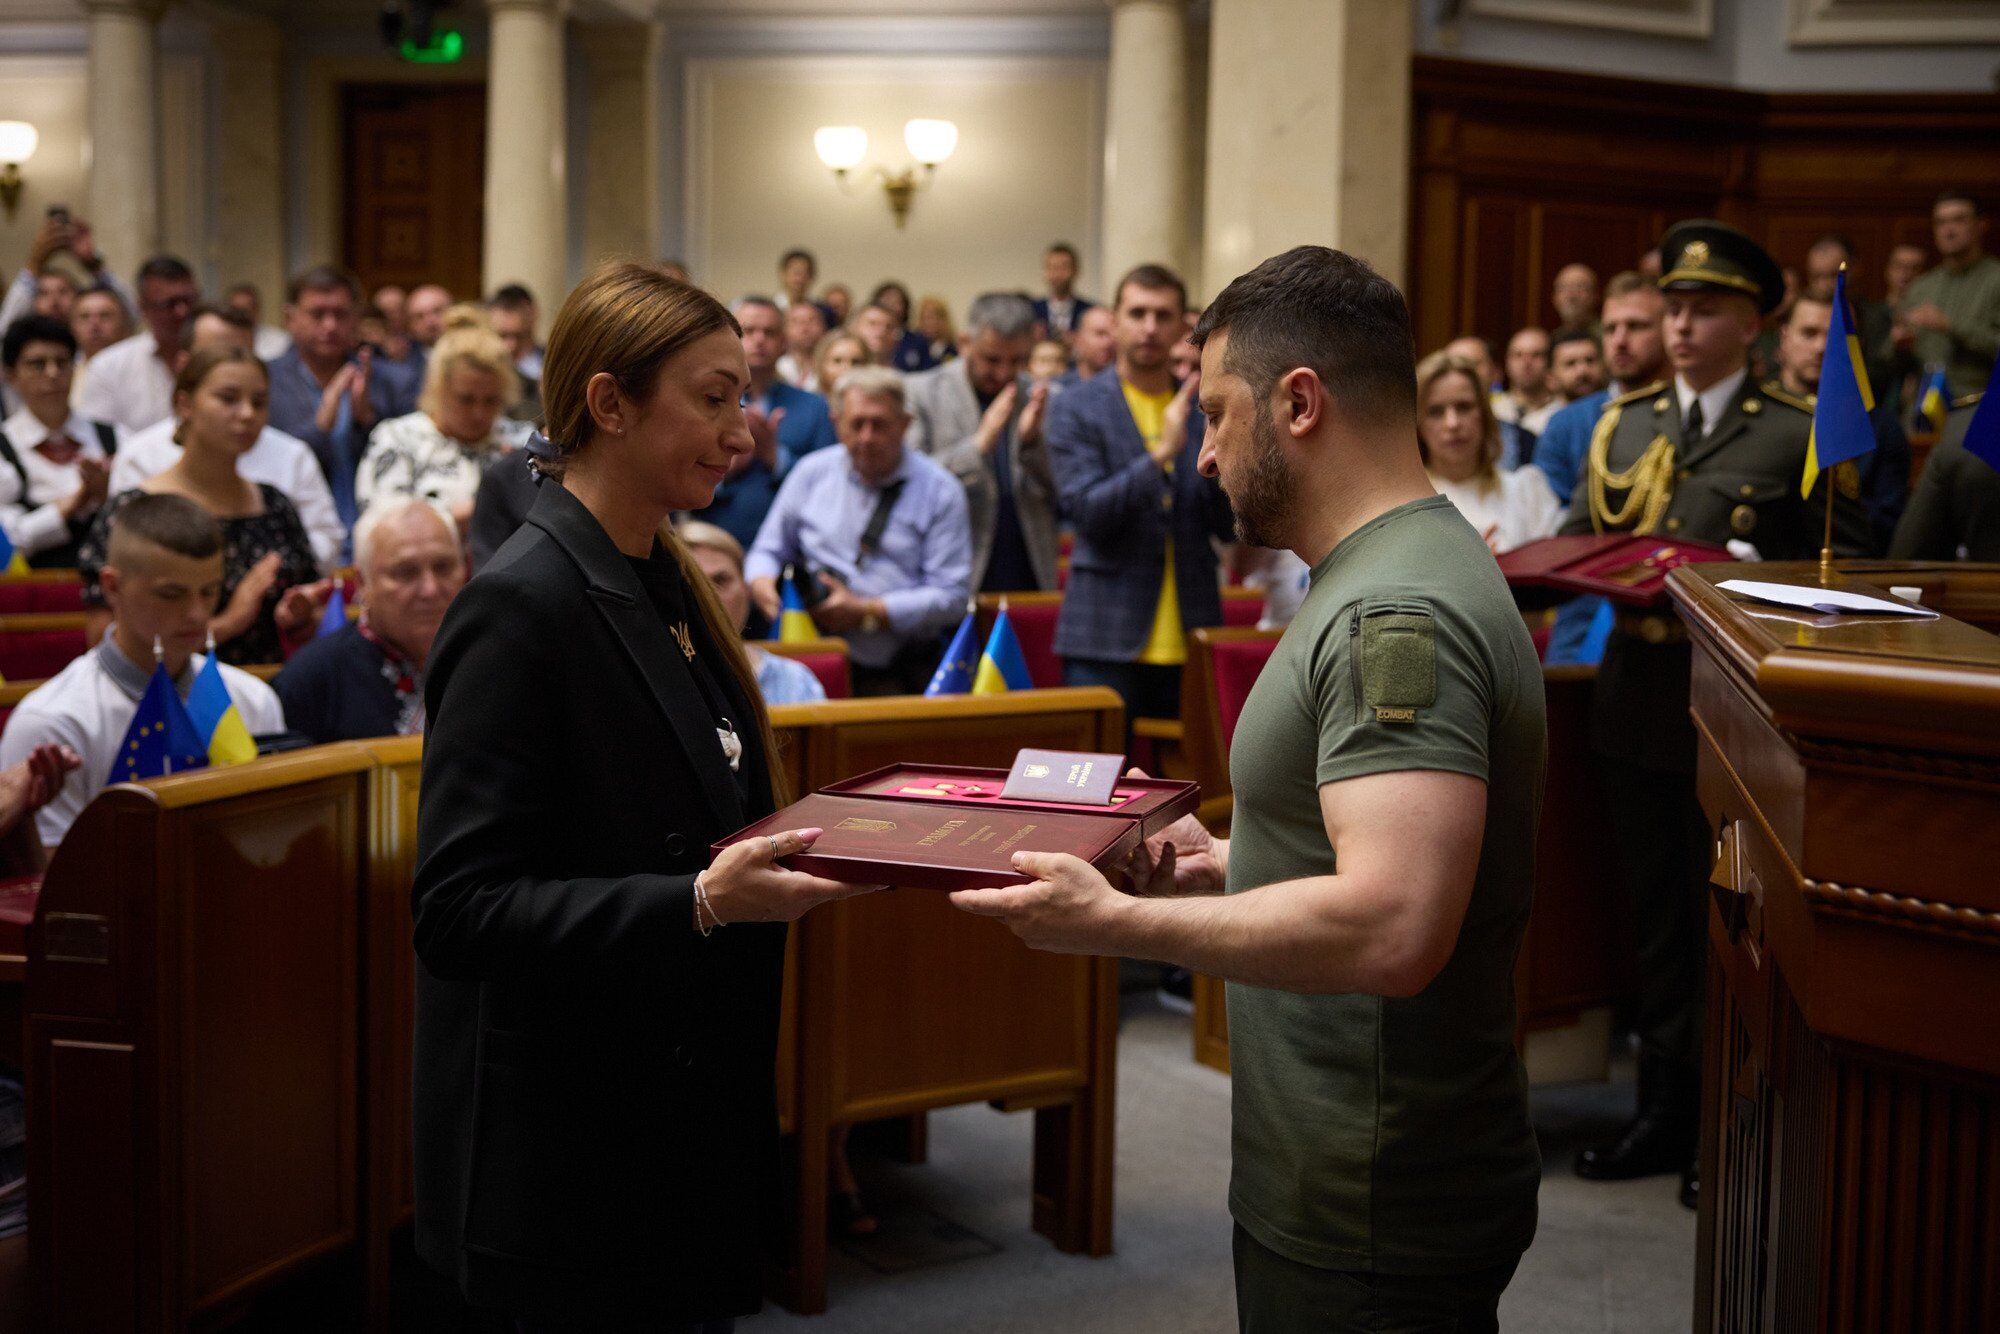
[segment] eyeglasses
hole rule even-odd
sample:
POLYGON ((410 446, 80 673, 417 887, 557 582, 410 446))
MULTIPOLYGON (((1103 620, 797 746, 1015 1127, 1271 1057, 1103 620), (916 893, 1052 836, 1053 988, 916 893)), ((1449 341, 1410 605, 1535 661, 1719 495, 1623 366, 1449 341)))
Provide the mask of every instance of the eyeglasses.
POLYGON ((74 364, 73 358, 65 356, 24 358, 17 363, 17 371, 54 377, 69 372, 74 364))

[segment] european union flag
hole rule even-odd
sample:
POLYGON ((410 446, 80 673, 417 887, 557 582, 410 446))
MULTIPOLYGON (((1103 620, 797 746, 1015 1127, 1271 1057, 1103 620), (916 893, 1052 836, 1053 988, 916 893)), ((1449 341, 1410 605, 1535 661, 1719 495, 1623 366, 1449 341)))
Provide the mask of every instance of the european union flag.
POLYGON ((341 583, 336 578, 315 632, 316 636, 329 635, 347 627, 348 621, 345 601, 341 583))
POLYGON ((111 767, 107 783, 135 781, 208 765, 207 749, 163 666, 157 664, 111 767))
POLYGON ((973 687, 977 639, 974 612, 969 608, 924 692, 926 697, 969 693, 973 687))
POLYGON ((1976 407, 1967 428, 1963 443, 1965 449, 1995 469, 2000 471, 2000 362, 1996 362, 1985 390, 1976 407))
POLYGON ((1802 495, 1809 497, 1820 473, 1872 450, 1877 442, 1868 416, 1874 405, 1859 343, 1845 297, 1845 268, 1837 275, 1831 323, 1824 354, 1802 484, 1802 495))
POLYGON ((1004 600, 980 661, 972 689, 973 694, 987 694, 1030 689, 1033 684, 1019 641, 1011 626, 1004 600))

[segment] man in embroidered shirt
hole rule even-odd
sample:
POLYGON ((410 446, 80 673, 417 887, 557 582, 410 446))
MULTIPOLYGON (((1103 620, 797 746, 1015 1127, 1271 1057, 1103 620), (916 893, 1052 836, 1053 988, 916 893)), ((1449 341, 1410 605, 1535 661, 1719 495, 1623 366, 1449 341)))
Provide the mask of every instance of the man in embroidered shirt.
POLYGON ((138 306, 146 329, 94 356, 91 363, 89 379, 78 406, 81 415, 136 431, 171 415, 174 377, 183 325, 201 299, 193 273, 186 263, 172 256, 157 256, 144 264, 138 273, 138 306))
POLYGON ((360 617, 348 626, 316 638, 290 659, 273 684, 291 728, 319 743, 422 732, 425 720, 421 683, 422 668, 448 606, 467 578, 464 555, 455 526, 441 510, 419 497, 402 497, 372 505, 355 527, 354 544, 360 617))
POLYGON ((78 542, 108 493, 109 457, 120 441, 115 428, 71 412, 70 389, 77 343, 68 326, 60 319, 30 314, 8 327, 0 344, 0 365, 24 405, 0 426, 0 519, 14 548, 36 567, 74 567, 78 542))
POLYGON ((821 631, 848 638, 856 694, 920 693, 938 663, 943 632, 961 619, 970 593, 971 542, 965 493, 959 481, 940 464, 902 445, 909 423, 901 377, 885 367, 852 370, 835 388, 836 424, 842 449, 810 453, 791 470, 757 536, 744 570, 763 614, 775 620, 780 610, 779 581, 787 565, 821 585, 826 595, 810 610, 821 631))
MULTIPOLYGON (((102 641, 26 697, 11 715, 0 738, 0 768, 19 762, 43 744, 65 745, 82 757, 82 766, 67 777, 59 794, 37 815, 42 842, 54 847, 107 779, 155 665, 155 650, 184 699, 205 660, 200 652, 219 598, 223 575, 222 530, 214 518, 185 496, 143 495, 126 502, 112 519, 106 563, 101 572, 104 597, 115 618, 102 641)), ((222 664, 222 678, 247 730, 254 736, 284 731, 283 711, 270 687, 247 672, 222 664)))

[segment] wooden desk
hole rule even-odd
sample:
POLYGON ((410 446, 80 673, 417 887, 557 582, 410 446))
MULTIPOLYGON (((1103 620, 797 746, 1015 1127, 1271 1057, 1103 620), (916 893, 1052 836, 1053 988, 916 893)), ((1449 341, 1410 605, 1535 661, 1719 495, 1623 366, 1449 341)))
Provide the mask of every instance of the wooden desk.
MULTIPOLYGON (((780 1118, 790 1131, 791 1234, 775 1285, 777 1298, 796 1312, 826 1308, 827 1152, 832 1127, 978 1101, 1035 1113, 1032 1224, 1062 1250, 1100 1256, 1111 1252, 1113 1127, 1117 1010, 1117 961, 1031 952, 998 922, 963 915, 936 892, 903 889, 867 896, 816 910, 793 928, 794 963, 779 1062, 780 1118)), ((845 700, 774 708, 773 719, 802 792, 895 761, 1008 767, 1021 747, 1114 751, 1123 731, 1122 705, 1115 693, 1096 687, 977 696, 845 700)))
MULTIPOLYGON (((2000 1328, 2000 846, 2000 640, 1956 619, 1825 618, 1739 602, 1713 585, 1729 576, 1812 583, 1817 569, 1805 563, 1679 569, 1668 584, 1695 643, 1692 689, 1701 799, 1715 832, 1717 863, 1710 909, 1695 1327, 1718 1330, 1967 1330, 2000 1328)), ((1886 583, 1929 583, 1926 601, 1947 613, 2000 607, 2000 566, 1931 567, 1927 580, 1856 563, 1868 577, 1840 577, 1840 585, 1878 593, 1886 583)))
POLYGON ((106 790, 86 809, 50 863, 30 939, 26 1079, 29 1098, 29 1210, 34 1330, 165 1330, 223 1321, 251 1295, 358 1240, 356 1060, 361 907, 366 883, 367 752, 340 745, 106 790))

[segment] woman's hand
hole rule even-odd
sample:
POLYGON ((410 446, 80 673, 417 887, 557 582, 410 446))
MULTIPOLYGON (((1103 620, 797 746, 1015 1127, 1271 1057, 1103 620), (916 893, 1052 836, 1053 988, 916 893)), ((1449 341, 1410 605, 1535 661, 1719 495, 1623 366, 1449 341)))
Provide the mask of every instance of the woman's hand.
POLYGON ((266 598, 277 579, 282 561, 281 553, 273 551, 265 554, 247 571, 234 590, 226 606, 211 621, 211 631, 218 642, 228 641, 242 634, 256 621, 266 598))
POLYGON ((744 840, 726 848, 700 876, 707 904, 720 924, 743 922, 790 922, 821 904, 874 891, 877 885, 850 885, 789 870, 775 864, 778 858, 808 849, 823 831, 815 827, 744 840))
POLYGON ((296 641, 306 638, 319 619, 330 597, 333 585, 331 580, 327 579, 308 584, 296 585, 284 591, 273 616, 280 631, 286 638, 296 641))

